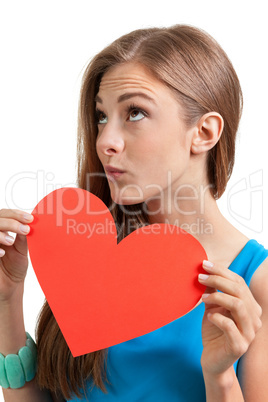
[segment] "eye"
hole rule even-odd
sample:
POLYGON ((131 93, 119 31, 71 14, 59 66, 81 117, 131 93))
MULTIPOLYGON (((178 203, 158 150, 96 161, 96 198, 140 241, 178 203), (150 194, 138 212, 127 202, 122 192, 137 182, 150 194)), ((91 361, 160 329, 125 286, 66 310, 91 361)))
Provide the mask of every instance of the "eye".
POLYGON ((145 117, 148 116, 148 113, 146 112, 138 106, 134 104, 130 104, 127 109, 128 119, 130 122, 135 122, 141 120, 145 117))
POLYGON ((97 109, 96 112, 96 123, 99 124, 106 124, 108 120, 107 116, 101 111, 97 109))
POLYGON ((144 118, 145 116, 145 115, 141 110, 137 109, 132 109, 132 110, 129 115, 129 121, 138 121, 144 118))

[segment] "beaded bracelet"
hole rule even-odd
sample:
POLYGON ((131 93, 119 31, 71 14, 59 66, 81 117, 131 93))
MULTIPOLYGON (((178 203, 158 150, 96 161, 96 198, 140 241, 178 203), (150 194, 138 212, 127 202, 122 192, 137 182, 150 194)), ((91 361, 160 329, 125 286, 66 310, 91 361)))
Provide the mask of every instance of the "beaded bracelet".
POLYGON ((37 365, 37 348, 35 343, 27 331, 26 333, 27 338, 26 342, 26 346, 22 347, 17 354, 10 354, 4 357, 0 352, 0 385, 4 388, 10 388, 15 389, 20 388, 24 386, 26 382, 31 381, 35 377, 37 365))

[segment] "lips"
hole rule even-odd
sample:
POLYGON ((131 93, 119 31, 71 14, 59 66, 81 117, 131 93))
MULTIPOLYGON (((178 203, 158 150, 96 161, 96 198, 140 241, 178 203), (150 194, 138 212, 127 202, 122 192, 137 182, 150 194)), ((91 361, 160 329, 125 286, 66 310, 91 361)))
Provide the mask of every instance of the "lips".
POLYGON ((124 173, 124 171, 123 170, 116 167, 110 166, 111 165, 106 165, 105 168, 106 172, 112 174, 120 173, 124 173))
POLYGON ((111 181, 118 179, 126 172, 116 167, 110 165, 106 165, 105 168, 106 173, 108 181, 109 180, 113 180, 111 181))

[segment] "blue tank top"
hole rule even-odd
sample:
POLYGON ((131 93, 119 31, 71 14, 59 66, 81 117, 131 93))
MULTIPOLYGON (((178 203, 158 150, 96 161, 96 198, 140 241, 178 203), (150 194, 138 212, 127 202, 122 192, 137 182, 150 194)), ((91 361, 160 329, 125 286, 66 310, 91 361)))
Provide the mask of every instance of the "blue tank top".
MULTIPOLYGON (((75 397, 69 401, 116 402, 136 402, 140 401, 151 402, 185 402, 206 401, 205 389, 200 361, 202 352, 202 343, 201 330, 202 320, 205 308, 203 302, 186 315, 154 331, 126 342, 108 348, 107 367, 107 376, 111 384, 106 384, 107 394, 103 393, 100 389, 88 382, 87 395, 82 400, 75 397)), ((268 255, 268 251, 254 239, 248 241, 242 250, 228 268, 243 277, 248 286, 255 271, 268 255)), ((237 361, 234 366, 237 370, 237 361)))

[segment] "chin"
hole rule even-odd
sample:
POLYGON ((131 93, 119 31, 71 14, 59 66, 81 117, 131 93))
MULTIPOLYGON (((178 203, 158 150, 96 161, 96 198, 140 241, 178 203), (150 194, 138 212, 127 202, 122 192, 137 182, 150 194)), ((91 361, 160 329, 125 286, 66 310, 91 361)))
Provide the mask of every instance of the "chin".
POLYGON ((121 198, 120 197, 115 195, 111 193, 111 197, 114 203, 121 205, 133 205, 138 204, 143 202, 144 200, 141 196, 141 198, 136 197, 138 196, 133 196, 133 198, 130 196, 125 197, 121 198))

